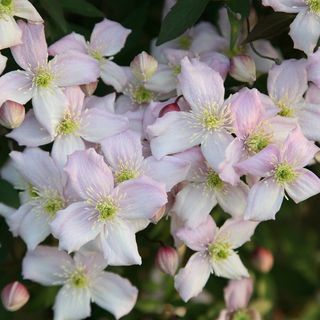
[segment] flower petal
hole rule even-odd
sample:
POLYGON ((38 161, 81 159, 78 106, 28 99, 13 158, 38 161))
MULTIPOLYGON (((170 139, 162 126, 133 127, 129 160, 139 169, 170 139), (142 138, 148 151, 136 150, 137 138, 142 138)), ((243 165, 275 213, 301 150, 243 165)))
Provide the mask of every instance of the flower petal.
POLYGON ((104 272, 99 276, 92 282, 91 293, 93 301, 101 307, 106 310, 110 312, 118 319, 127 314, 131 311, 135 304, 137 299, 138 292, 137 288, 133 286, 128 280, 116 274, 108 272, 104 272))
POLYGON ((27 0, 14 0, 14 15, 28 20, 34 22, 43 23, 43 20, 33 5, 27 0))
POLYGON ((100 64, 101 74, 101 78, 105 84, 110 85, 118 92, 122 92, 124 89, 127 83, 128 79, 128 77, 124 69, 113 62, 109 60, 105 60, 100 64))
POLYGON ((8 16, 4 19, 0 19, 0 50, 11 47, 19 45, 22 43, 21 36, 22 38, 22 33, 19 27, 15 21, 13 17, 8 16))
POLYGON ((48 50, 50 54, 50 55, 54 56, 58 54, 64 53, 72 50, 80 52, 87 54, 87 44, 85 38, 81 35, 74 32, 73 32, 69 34, 60 39, 51 45, 48 50))

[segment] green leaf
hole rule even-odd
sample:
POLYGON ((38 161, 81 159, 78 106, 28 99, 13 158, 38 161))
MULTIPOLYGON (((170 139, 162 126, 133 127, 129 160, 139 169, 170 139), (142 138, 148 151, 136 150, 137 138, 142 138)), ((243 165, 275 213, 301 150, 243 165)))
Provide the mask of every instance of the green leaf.
POLYGON ((243 42, 243 44, 251 42, 260 39, 269 39, 279 35, 286 32, 294 18, 294 15, 286 13, 279 12, 275 12, 258 20, 258 22, 243 42))
POLYGON ((162 23, 159 36, 156 44, 160 45, 163 43, 176 38, 182 34, 196 22, 199 18, 205 9, 210 0, 178 0, 164 19, 162 23))
POLYGON ((242 17, 248 17, 250 12, 250 4, 249 0, 227 0, 227 4, 228 6, 233 12, 240 13, 242 17))
POLYGON ((78 1, 70 0, 63 0, 61 3, 62 6, 66 11, 84 16, 91 17, 104 17, 104 13, 98 9, 93 5, 86 0, 76 0, 78 1))
POLYGON ((42 7, 48 14, 56 24, 63 32, 67 32, 67 22, 64 16, 63 8, 62 7, 60 2, 59 1, 45 0, 40 0, 40 3, 42 7))

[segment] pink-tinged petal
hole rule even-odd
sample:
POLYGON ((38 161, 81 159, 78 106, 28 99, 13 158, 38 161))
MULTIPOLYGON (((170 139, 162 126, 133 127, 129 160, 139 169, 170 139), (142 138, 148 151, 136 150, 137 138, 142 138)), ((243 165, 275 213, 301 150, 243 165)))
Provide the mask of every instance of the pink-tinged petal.
POLYGON ((87 318, 91 315, 90 298, 91 300, 90 292, 88 288, 78 288, 68 285, 64 285, 59 291, 56 297, 54 307, 53 305, 54 313, 54 320, 60 320, 65 319, 72 320, 83 319, 87 318))
POLYGON ((29 24, 21 20, 19 20, 18 24, 22 32, 22 44, 12 47, 11 50, 13 56, 18 65, 22 68, 26 70, 34 70, 40 66, 46 66, 48 57, 47 49, 47 45, 44 32, 44 24, 29 24))
POLYGON ((211 260, 212 267, 214 272, 216 276, 223 277, 229 279, 240 279, 244 277, 249 277, 249 274, 246 268, 243 264, 238 254, 233 251, 232 250, 230 254, 227 259, 215 260, 211 260))
POLYGON ((225 154, 225 158, 221 165, 220 166, 220 173, 219 175, 222 180, 231 184, 231 185, 235 185, 239 183, 240 181, 240 177, 239 173, 235 170, 234 165, 244 159, 246 155, 245 148, 244 144, 242 140, 236 138, 230 143, 226 149, 225 154))
POLYGON ((297 127, 298 121, 296 118, 292 118, 280 116, 279 115, 269 119, 268 120, 267 125, 272 133, 272 142, 280 146, 282 145, 288 136, 291 131, 297 127))
POLYGON ((264 111, 264 107, 260 98, 260 93, 256 89, 252 89, 244 88, 237 93, 231 98, 230 102, 231 106, 230 107, 233 114, 234 115, 236 132, 237 136, 244 137, 252 132, 259 125, 263 118, 264 111))
POLYGON ((147 133, 150 135, 151 139, 150 145, 153 156, 157 159, 159 159, 166 155, 183 151, 201 143, 201 139, 200 135, 197 135, 197 131, 195 129, 188 125, 188 113, 184 112, 173 112, 166 113, 163 117, 158 119, 155 123, 147 128, 147 133))
POLYGON ((56 162, 58 164, 62 167, 67 163, 68 156, 72 154, 76 151, 85 150, 86 148, 84 141, 79 137, 75 135, 63 135, 56 138, 52 147, 52 152, 51 150, 52 157, 56 162))
POLYGON ((295 104, 301 100, 303 95, 306 91, 308 87, 307 82, 306 61, 303 59, 297 60, 289 59, 291 60, 286 60, 279 65, 274 65, 269 72, 268 79, 268 91, 271 98, 276 102, 282 102, 288 105, 295 104))
POLYGON ((306 91, 305 100, 306 102, 312 104, 320 104, 320 88, 315 85, 311 83, 309 86, 307 93, 306 91))
POLYGON ((32 100, 33 107, 34 113, 36 118, 43 127, 53 136, 55 135, 57 126, 64 117, 68 103, 66 98, 60 88, 56 87, 55 88, 45 89, 39 89, 35 90, 32 100))
POLYGON ((88 275, 91 276, 96 276, 96 272, 100 270, 101 271, 103 271, 107 266, 108 265, 102 254, 100 252, 94 251, 94 249, 90 250, 88 247, 88 251, 86 251, 87 247, 83 247, 82 249, 74 254, 73 259, 76 267, 81 267, 85 268, 88 275))
POLYGON ((98 108, 111 113, 115 113, 115 102, 116 94, 114 93, 112 93, 102 97, 92 96, 86 98, 85 101, 85 106, 88 108, 98 108))
POLYGON ((27 0, 14 0, 14 15, 25 19, 34 22, 42 23, 43 21, 42 17, 39 14, 33 5, 27 0))
POLYGON ((173 156, 164 156, 161 160, 157 160, 152 156, 147 158, 146 158, 143 164, 144 168, 144 174, 152 178, 157 181, 164 183, 166 187, 166 191, 168 192, 177 184, 185 179, 187 175, 190 168, 190 164, 183 160, 173 156))
POLYGON ((79 134, 86 140, 92 142, 99 143, 104 139, 108 137, 116 135, 128 129, 129 127, 129 122, 127 118, 121 115, 114 114, 99 108, 90 108, 85 111, 82 118, 81 127, 79 130, 79 134))
POLYGON ((119 194, 119 204, 120 210, 119 215, 127 219, 138 219, 142 218, 151 219, 154 215, 161 207, 167 203, 167 195, 165 190, 165 186, 161 183, 155 181, 145 176, 135 179, 126 181, 121 183, 114 189, 113 193, 115 196, 119 194))
POLYGON ((109 265, 134 265, 136 264, 141 265, 141 258, 139 254, 135 236, 135 230, 131 227, 130 222, 119 219, 115 219, 105 225, 105 231, 99 235, 99 239, 105 259, 107 260, 109 265))
POLYGON ((63 267, 73 266, 73 262, 71 258, 67 253, 63 251, 59 251, 56 247, 42 246, 38 246, 34 251, 29 251, 26 255, 23 260, 22 267, 22 272, 24 279, 32 280, 46 286, 51 285, 56 285, 64 283, 65 279, 63 277, 63 267))
POLYGON ((53 72, 55 76, 55 81, 58 85, 63 87, 68 86, 72 86, 85 84, 97 81, 100 74, 99 65, 97 61, 89 56, 80 52, 74 51, 70 51, 57 55, 53 60, 49 61, 53 72))
POLYGON ((229 311, 236 311, 240 309, 243 309, 247 307, 251 296, 253 292, 253 282, 251 278, 243 278, 245 279, 237 280, 231 280, 228 285, 224 290, 224 297, 226 304, 227 307, 229 311))
POLYGON ((212 243, 216 234, 218 230, 216 225, 212 217, 208 216, 206 220, 201 224, 197 227, 193 227, 189 228, 187 227, 179 228, 175 233, 178 238, 184 242, 187 246, 193 250, 202 252, 206 250, 208 244, 212 243))
POLYGON ((213 208, 217 203, 216 197, 214 192, 207 189, 204 183, 202 184, 188 183, 176 196, 175 201, 172 210, 176 213, 179 218, 183 220, 186 226, 191 227, 196 227, 206 221, 210 213, 213 208))
POLYGON ((110 194, 110 193, 114 186, 112 172, 105 162, 103 157, 96 152, 93 148, 83 151, 77 151, 70 155, 65 169, 68 176, 70 185, 81 199, 87 200, 89 198, 110 194))
POLYGON ((308 76, 308 80, 313 82, 319 89, 320 87, 320 65, 319 61, 320 57, 320 51, 319 48, 316 52, 311 55, 310 56, 308 59, 307 68, 308 76))
POLYGON ((283 145, 282 150, 282 160, 286 161, 292 165, 297 168, 301 168, 309 164, 313 158, 315 154, 319 151, 319 148, 312 142, 305 138, 300 128, 296 127, 293 131, 292 130, 283 145))
POLYGON ((160 93, 166 93, 173 92, 176 88, 176 79, 173 73, 171 68, 165 65, 159 65, 156 73, 145 83, 145 87, 146 89, 160 93))
POLYGON ((101 144, 102 150, 108 163, 116 171, 124 166, 128 166, 128 169, 139 170, 143 160, 142 149, 142 145, 141 140, 139 135, 133 131, 127 130, 127 131, 111 137, 105 139, 101 144))
POLYGON ((249 220, 262 221, 266 220, 275 219, 275 215, 280 209, 284 196, 284 187, 276 183, 273 178, 267 178, 255 184, 250 190, 248 200, 248 204, 246 210, 244 214, 244 218, 249 220))
POLYGON ((94 280, 91 285, 91 295, 94 302, 101 307, 106 310, 110 312, 118 319, 127 314, 131 311, 135 304, 137 299, 138 292, 137 288, 133 286, 128 280, 116 274, 108 272, 104 272, 94 280))
POLYGON ((97 236, 101 229, 100 225, 97 222, 97 214, 93 208, 88 206, 87 202, 76 202, 73 203, 65 209, 58 211, 58 212, 55 218, 51 223, 52 234, 59 240, 59 247, 70 252, 77 251, 85 244, 92 240, 97 236))
POLYGON ((49 153, 37 148, 26 148, 23 152, 11 151, 10 156, 13 161, 13 165, 24 178, 27 181, 33 185, 41 190, 49 188, 62 192, 63 187, 62 184, 62 175, 60 170, 53 160, 50 156, 49 153))
POLYGON ((210 275, 211 270, 210 265, 208 259, 204 254, 200 253, 196 253, 192 255, 185 267, 181 269, 175 277, 175 288, 179 293, 182 299, 186 302, 191 298, 196 296, 202 291, 208 280, 210 275))
POLYGON ((13 17, 11 17, 7 16, 4 20, 3 17, 0 21, 0 50, 18 45, 22 43, 21 36, 22 38, 22 33, 19 27, 15 21, 13 17))
POLYGON ((35 118, 33 110, 30 110, 26 115, 25 119, 21 125, 10 132, 6 136, 17 141, 19 145, 31 147, 35 147, 47 144, 51 142, 52 138, 46 129, 41 126, 39 122, 35 118))
POLYGON ((304 108, 302 110, 298 110, 297 113, 298 121, 301 128, 306 138, 307 138, 314 141, 320 141, 320 112, 319 105, 317 104, 306 104, 304 108))
POLYGON ((8 58, 3 55, 0 53, 0 75, 2 74, 6 66, 6 65, 8 58))
POLYGON ((236 170, 240 175, 249 174, 256 176, 263 177, 268 176, 278 162, 280 157, 280 152, 278 148, 274 145, 270 145, 255 155, 251 157, 246 160, 242 161, 235 165, 236 170))
POLYGON ((201 143, 201 149, 205 158, 209 164, 216 172, 220 172, 222 164, 225 158, 226 150, 227 148, 233 140, 233 138, 231 134, 224 130, 215 131, 208 134, 205 141, 201 143))
POLYGON ((224 87, 223 80, 219 74, 205 64, 194 59, 190 61, 188 58, 184 58, 181 63, 181 72, 178 77, 182 93, 184 97, 188 102, 193 110, 198 111, 209 106, 221 106, 224 100, 224 87))
POLYGON ((265 6, 270 6, 276 11, 282 12, 295 13, 299 12, 303 9, 307 7, 305 1, 301 0, 280 0, 282 1, 276 0, 262 0, 262 4, 265 6))
POLYGON ((39 207, 34 207, 21 219, 18 233, 19 235, 27 245, 28 250, 33 250, 37 245, 43 241, 50 235, 51 231, 49 224, 50 217, 39 207))
POLYGON ((228 240, 233 250, 241 246, 245 243, 250 240, 251 237, 254 233, 255 229, 260 222, 246 220, 242 220, 242 217, 237 219, 228 219, 219 230, 215 241, 226 239, 228 240))
POLYGON ((200 55, 200 61, 205 63, 206 64, 211 68, 219 73, 223 80, 224 79, 225 79, 229 71, 230 67, 230 59, 226 56, 223 54, 217 52, 211 51, 209 52, 205 52, 200 55))
POLYGON ((218 203, 223 210, 228 213, 233 217, 238 217, 242 216, 245 210, 247 204, 247 200, 249 189, 247 185, 241 181, 240 181, 238 185, 234 186, 227 184, 224 185, 223 189, 216 191, 215 195, 218 203))
POLYGON ((50 55, 54 56, 69 51, 73 50, 76 51, 86 54, 87 52, 87 44, 85 38, 81 35, 74 32, 73 32, 69 34, 60 39, 51 45, 48 50, 50 55))
POLYGON ((33 207, 32 203, 28 202, 23 204, 16 210, 14 210, 14 212, 8 216, 5 216, 4 214, 7 223, 9 227, 10 231, 15 237, 19 235, 19 230, 21 222, 26 215, 33 209, 33 207))
POLYGON ((94 51, 98 51, 102 56, 112 56, 119 52, 123 47, 128 36, 131 32, 131 30, 125 28, 117 22, 105 19, 101 22, 96 24, 91 35, 90 42, 90 49, 94 51))
POLYGON ((73 114, 78 115, 82 113, 84 108, 84 103, 85 95, 84 93, 79 86, 75 86, 71 87, 66 87, 63 91, 63 92, 67 99, 68 103, 68 110, 73 116, 73 114))
POLYGON ((9 100, 23 104, 27 103, 32 97, 32 91, 31 89, 32 85, 32 81, 27 74, 21 71, 13 71, 3 75, 0 79, 0 105, 2 105, 5 101, 9 100))
POLYGON ((285 190, 288 194, 294 201, 296 203, 303 201, 319 193, 320 191, 320 180, 314 173, 309 170, 303 168, 297 171, 298 176, 295 181, 285 186, 285 190))
POLYGON ((294 42, 294 48, 299 49, 303 51, 308 55, 312 53, 317 44, 320 34, 320 23, 319 18, 316 14, 312 12, 307 8, 298 13, 294 20, 290 26, 290 30, 289 34, 294 42), (304 30, 308 30, 308 32, 304 32, 304 30))
POLYGON ((124 69, 113 62, 109 60, 105 60, 100 64, 101 74, 101 78, 105 84, 110 85, 118 92, 122 92, 124 89, 128 81, 128 76, 124 69))

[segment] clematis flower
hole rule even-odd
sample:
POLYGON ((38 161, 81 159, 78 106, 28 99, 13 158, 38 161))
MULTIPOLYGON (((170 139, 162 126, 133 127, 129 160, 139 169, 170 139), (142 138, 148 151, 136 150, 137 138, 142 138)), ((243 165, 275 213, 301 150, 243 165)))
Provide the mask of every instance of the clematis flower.
POLYGON ((91 316, 91 309, 90 305, 91 301, 113 314, 118 319, 129 313, 135 305, 137 297, 138 291, 128 280, 113 273, 104 271, 107 266, 106 262, 101 255, 95 252, 77 252, 72 259, 67 253, 54 247, 43 246, 39 246, 33 251, 29 251, 23 259, 23 277, 46 286, 62 286, 56 297, 54 307, 54 320, 62 320, 64 319, 77 320, 86 318, 91 316))
POLYGON ((143 175, 165 184, 167 193, 178 183, 184 180, 190 167, 189 162, 174 156, 167 156, 159 160, 156 159, 152 156, 144 158, 142 152, 142 144, 139 135, 132 131, 128 130, 128 131, 106 139, 101 143, 102 150, 108 163, 114 172, 115 182, 118 183, 140 177, 143 175))
POLYGON ((167 201, 167 196, 163 185, 144 176, 137 179, 126 181, 119 184, 114 188, 114 180, 111 170, 104 161, 103 157, 96 153, 95 149, 91 148, 85 151, 77 151, 70 155, 65 170, 68 177, 68 183, 73 191, 74 197, 74 202, 64 210, 60 210, 55 219, 51 224, 54 236, 59 239, 60 247, 70 252, 79 250, 83 245, 96 238, 99 243, 105 257, 110 265, 122 265, 141 264, 141 259, 138 252, 135 237, 136 232, 146 227, 149 220, 167 201))
POLYGON ((280 65, 275 65, 270 71, 268 77, 268 89, 269 95, 273 101, 280 109, 279 115, 290 119, 299 124, 305 136, 309 139, 315 141, 320 140, 320 129, 319 125, 320 121, 320 111, 317 105, 306 102, 303 96, 308 88, 306 65, 305 59, 299 60, 290 59, 285 61, 280 65))
POLYGON ((4 70, 6 66, 7 61, 7 57, 3 56, 0 52, 0 76, 4 70))
POLYGON ((238 248, 250 239, 257 225, 257 222, 239 220, 239 219, 228 219, 221 228, 218 228, 212 218, 208 217, 206 221, 195 229, 183 228, 177 231, 177 235, 188 247, 197 252, 193 254, 187 263, 185 268, 181 269, 175 277, 175 287, 184 301, 186 302, 191 298, 197 296, 203 289, 212 272, 217 276, 232 279, 239 279, 249 276, 248 271, 242 263, 238 255, 234 250, 238 248))
POLYGON ((209 164, 215 171, 219 171, 219 165, 223 159, 225 149, 233 139, 229 131, 231 123, 230 112, 228 105, 224 104, 224 87, 222 78, 217 72, 204 64, 196 60, 191 60, 184 58, 181 64, 182 68, 181 73, 178 77, 182 93, 187 102, 190 104, 191 110, 188 112, 181 111, 168 113, 147 128, 148 134, 151 138, 150 144, 153 156, 158 159, 166 155, 183 151, 197 145, 201 144, 201 149, 205 157, 209 164))
POLYGON ((6 219, 12 233, 16 236, 20 236, 25 242, 29 250, 33 249, 47 237, 51 232, 49 224, 53 219, 58 211, 66 206, 67 202, 64 192, 65 180, 62 172, 48 153, 36 148, 27 148, 23 153, 14 151, 9 154, 16 169, 28 184, 28 195, 24 197, 25 201, 15 212, 7 216, 6 219))
POLYGON ((64 37, 53 44, 49 48, 49 53, 53 56, 72 51, 76 51, 89 56, 95 59, 96 63, 100 70, 100 76, 105 83, 110 84, 110 78, 113 71, 118 71, 118 66, 108 58, 113 56, 119 52, 123 47, 129 34, 131 33, 131 30, 125 28, 115 21, 104 19, 104 20, 96 24, 93 30, 89 41, 87 42, 83 36, 74 32, 64 37))
POLYGON ((47 44, 45 39, 44 28, 43 24, 28 24, 22 21, 17 22, 22 32, 22 38, 23 44, 11 48, 12 53, 16 62, 24 71, 20 70, 7 73, 0 78, 0 105, 7 100, 9 100, 24 104, 32 98, 33 109, 35 116, 42 126, 51 133, 57 118, 61 112, 61 106, 65 106, 67 102, 63 93, 61 87, 79 85, 95 81, 99 75, 99 70, 94 59, 87 56, 81 53, 73 52, 62 54, 56 57, 48 62, 47 44))
POLYGON ((34 7, 29 1, 25 0, 2 0, 0 4, 0 50, 10 47, 18 45, 22 43, 22 36, 21 31, 18 25, 14 20, 14 16, 20 17, 36 23, 43 23, 43 20, 37 11, 34 7))
MULTIPOLYGON (((51 134, 43 128, 36 119, 32 110, 30 110, 23 124, 18 128, 10 132, 7 136, 16 140, 20 145, 33 146, 39 146, 54 141, 52 149, 52 157, 62 166, 66 163, 68 155, 77 150, 85 150, 85 141, 96 143, 100 142, 105 138, 119 133, 127 129, 129 125, 127 118, 113 113, 98 106, 96 108, 94 102, 89 102, 90 107, 86 106, 84 98, 84 94, 79 87, 68 87, 63 91, 67 100, 67 105, 57 105, 56 117, 52 123, 51 134)), ((109 96, 109 104, 114 103, 115 94, 109 96)))
POLYGON ((291 22, 289 35, 290 35, 294 43, 294 47, 303 51, 308 55, 312 53, 317 44, 320 34, 320 4, 318 0, 288 0, 284 1, 272 0, 263 0, 262 3, 265 6, 271 6, 275 11, 291 13, 297 13, 297 15, 292 23, 291 22))
POLYGON ((248 304, 253 291, 253 282, 251 278, 246 278, 238 280, 230 280, 228 286, 224 290, 224 298, 226 305, 226 309, 221 311, 217 320, 238 320, 242 319, 253 320, 261 320, 260 314, 254 309, 248 308, 248 304))
POLYGON ((245 183, 241 181, 235 186, 226 183, 220 179, 219 174, 210 167, 205 160, 199 147, 195 147, 176 155, 178 158, 189 161, 191 166, 185 181, 184 185, 176 195, 174 204, 171 210, 183 221, 184 225, 191 228, 196 227, 206 221, 213 207, 219 204, 224 211, 230 214, 234 217, 242 216, 247 204, 247 197, 249 192, 249 188, 245 183))
POLYGON ((296 127, 289 135, 281 148, 274 145, 270 145, 256 155, 244 161, 239 163, 235 166, 240 174, 250 174, 256 176, 265 178, 254 185, 249 192, 248 203, 244 216, 247 219, 262 221, 276 218, 275 214, 279 211, 286 192, 296 204, 320 192, 320 179, 312 172, 304 168, 313 159, 314 155, 318 152, 319 148, 305 138, 300 128, 296 127))

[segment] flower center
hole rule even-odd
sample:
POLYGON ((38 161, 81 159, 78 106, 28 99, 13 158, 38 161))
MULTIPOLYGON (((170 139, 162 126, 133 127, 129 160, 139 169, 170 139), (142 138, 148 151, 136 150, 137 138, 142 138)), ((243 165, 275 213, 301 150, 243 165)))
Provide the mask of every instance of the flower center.
POLYGON ((100 62, 101 61, 105 58, 104 57, 101 53, 100 51, 96 50, 92 50, 90 53, 91 56, 95 59, 100 62))
POLYGON ((285 117, 293 117, 294 115, 294 109, 290 108, 286 103, 282 102, 278 102, 278 106, 280 109, 279 115, 285 117))
POLYGON ((78 128, 79 130, 79 123, 73 119, 71 117, 68 113, 64 118, 58 125, 56 131, 58 135, 66 135, 73 134, 78 128))
POLYGON ((128 168, 124 167, 117 171, 116 171, 114 175, 116 183, 120 183, 131 179, 137 178, 139 174, 137 170, 135 170, 128 168))
POLYGON ((13 7, 12 0, 0 0, 0 19, 3 16, 13 16, 13 7))
POLYGON ((72 286, 76 288, 80 289, 84 288, 88 286, 88 279, 83 269, 82 268, 78 268, 80 269, 75 270, 73 274, 71 275, 70 280, 72 286))
POLYGON ((192 40, 190 36, 186 35, 183 35, 179 38, 178 43, 179 41, 179 46, 181 49, 186 50, 190 49, 192 42, 192 40))
POLYGON ((296 179, 297 175, 297 174, 294 169, 290 164, 286 163, 281 163, 276 166, 274 175, 277 183, 282 185, 286 183, 290 183, 294 181, 296 179))
POLYGON ((96 209, 99 213, 99 220, 103 222, 112 218, 115 216, 118 210, 118 209, 113 199, 109 198, 97 202, 96 209))
POLYGON ((307 4, 311 12, 318 14, 320 14, 320 0, 306 0, 306 4, 307 4))
POLYGON ((43 208, 48 215, 52 217, 54 217, 58 211, 64 208, 64 202, 62 198, 58 197, 54 198, 50 198, 45 201, 43 205, 43 208))
POLYGON ((211 244, 208 248, 209 255, 210 255, 212 259, 217 261, 226 259, 230 256, 231 252, 231 247, 229 243, 225 242, 218 242, 211 244))
POLYGON ((174 65, 170 68, 172 68, 172 72, 174 76, 178 76, 181 72, 181 65, 179 64, 175 64, 177 65, 174 65))
POLYGON ((209 189, 214 190, 218 189, 218 190, 222 189, 224 185, 223 181, 222 181, 217 173, 211 170, 211 171, 208 172, 207 177, 206 184, 209 189))
POLYGON ((270 136, 264 132, 263 131, 261 132, 257 132, 250 135, 246 141, 246 146, 249 152, 254 153, 254 154, 259 152, 269 145, 270 141, 270 136))
POLYGON ((209 130, 213 130, 219 128, 223 123, 223 121, 217 117, 215 113, 211 110, 206 109, 206 110, 203 111, 202 124, 205 129, 209 130))
POLYGON ((33 80, 34 85, 41 88, 47 88, 52 84, 54 77, 50 70, 49 70, 45 68, 39 68, 36 73, 33 80))
POLYGON ((133 101, 139 104, 147 103, 151 102, 154 97, 154 95, 153 93, 142 86, 140 86, 132 92, 132 97, 133 101))
POLYGON ((240 311, 237 311, 233 314, 231 319, 234 320, 251 320, 251 317, 247 314, 248 313, 242 310, 238 310, 240 311))

